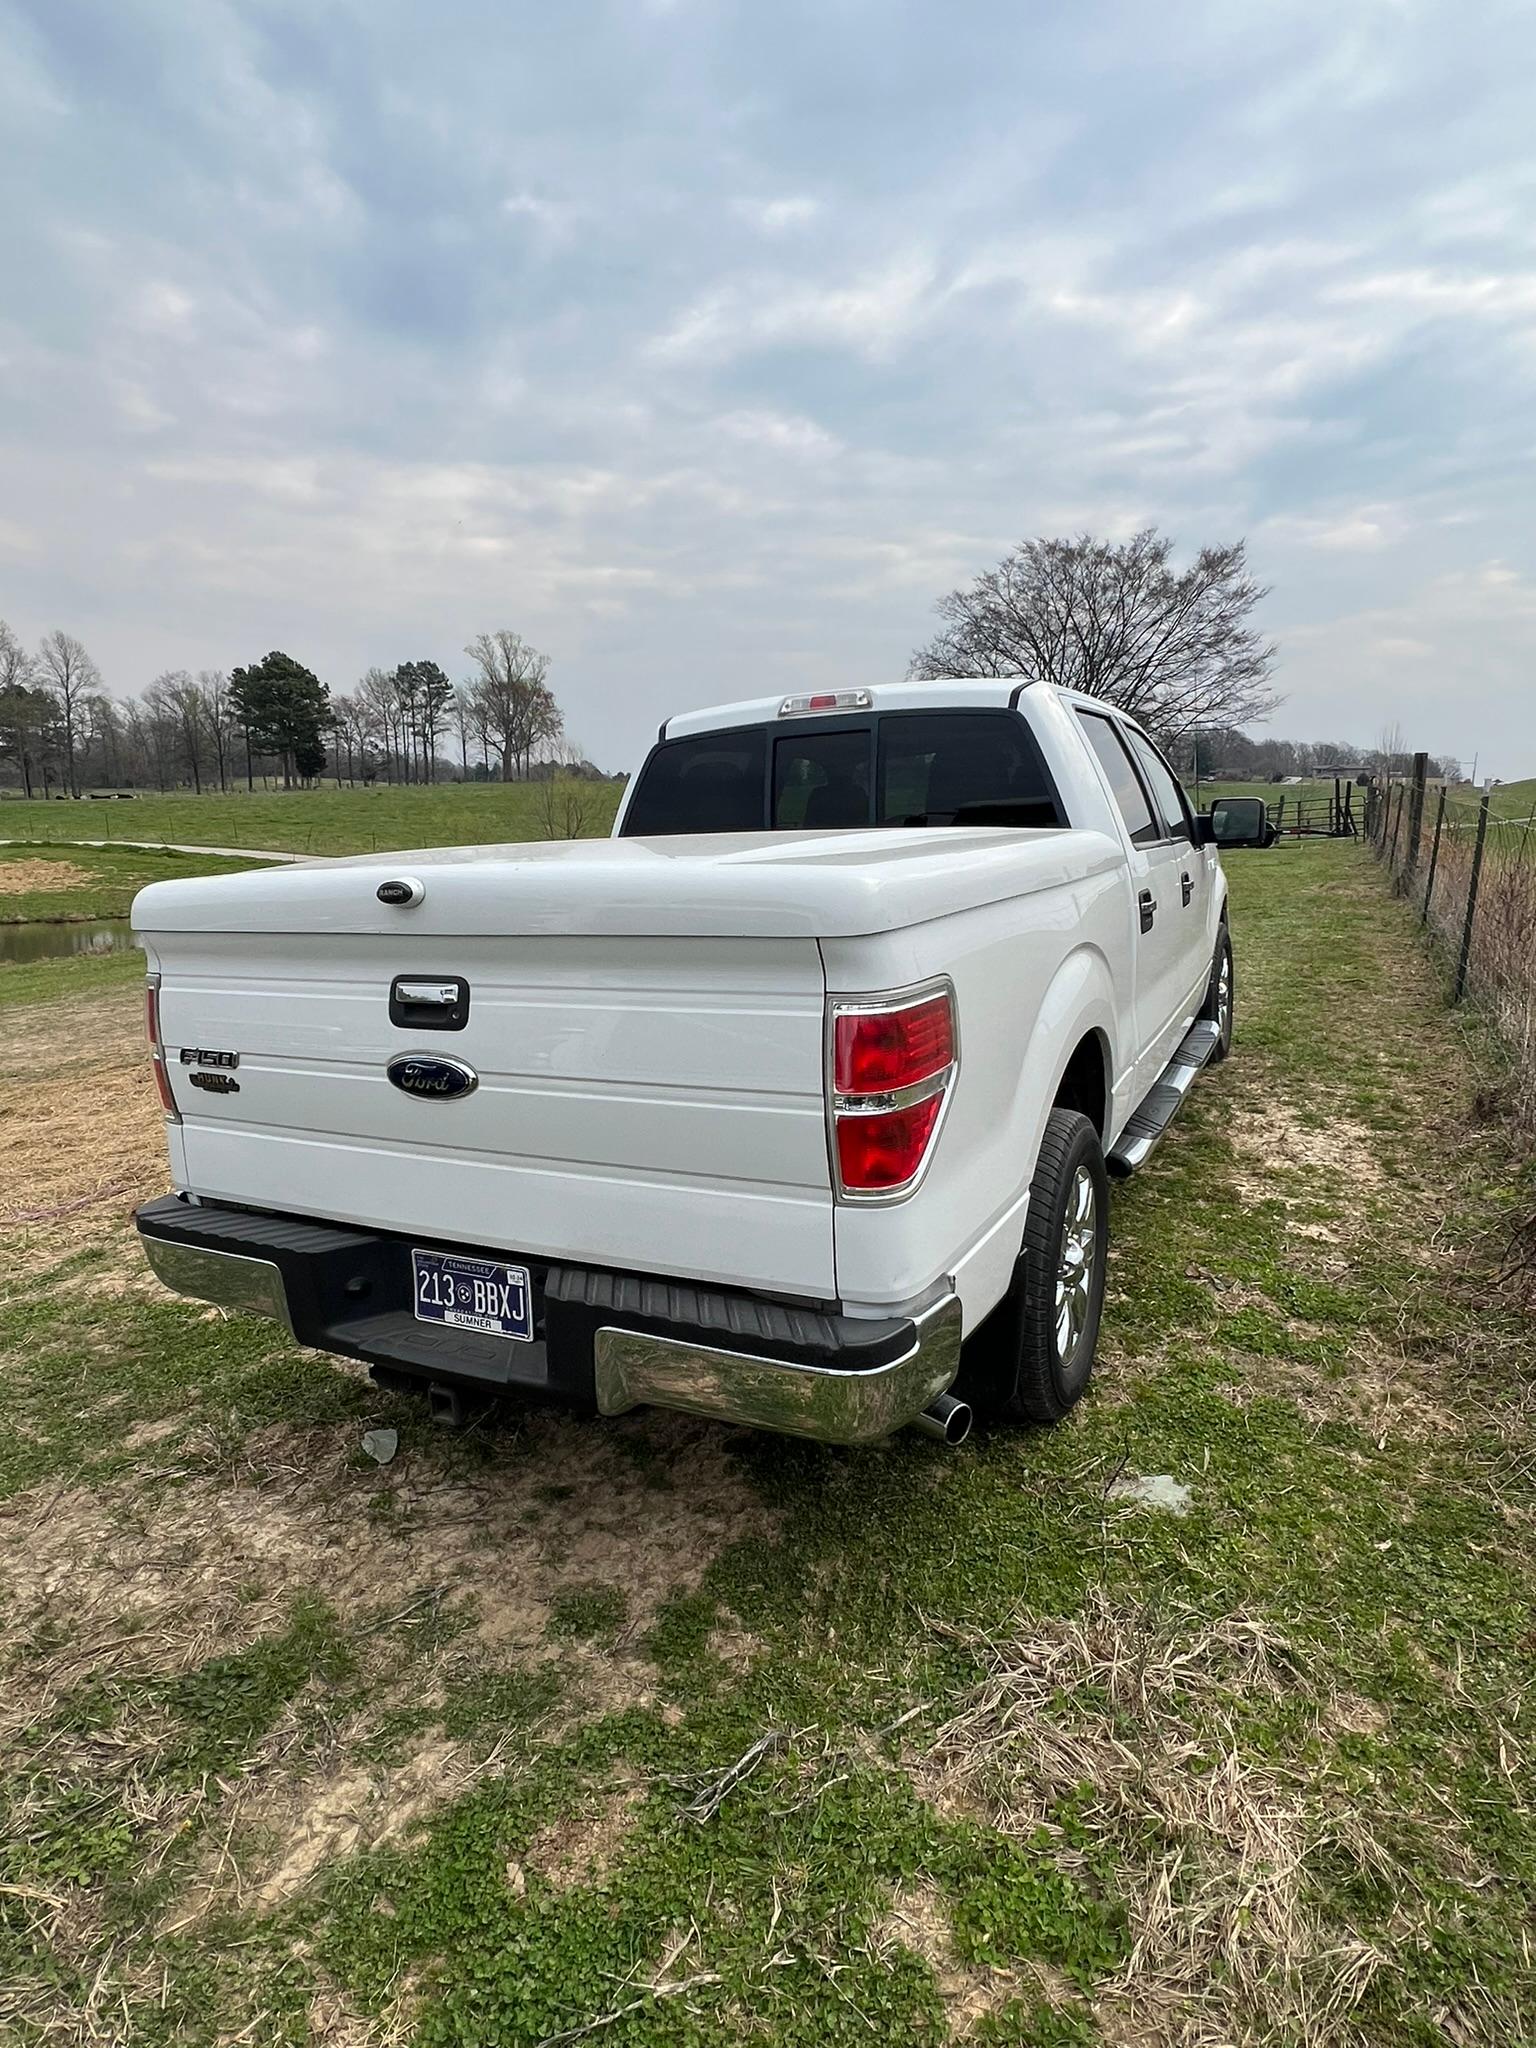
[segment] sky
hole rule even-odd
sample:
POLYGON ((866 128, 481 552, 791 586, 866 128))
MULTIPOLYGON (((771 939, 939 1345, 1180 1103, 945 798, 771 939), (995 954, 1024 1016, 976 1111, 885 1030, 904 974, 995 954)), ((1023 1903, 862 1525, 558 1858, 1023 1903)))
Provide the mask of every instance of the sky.
POLYGON ((1489 0, 1266 0, 1266 5, 862 0, 436 0, 0 0, 0 614, 28 641, 59 625, 82 636, 115 692, 134 693, 164 669, 229 668, 279 646, 344 691, 371 665, 433 657, 457 678, 472 634, 509 625, 546 651, 571 734, 605 768, 633 766, 668 713, 739 696, 895 680, 934 627, 933 601, 1028 535, 1164 528, 1184 550, 1245 536, 1280 653, 1275 734, 1372 742, 1395 723, 1408 743, 1511 778, 1536 770, 1536 9, 1489 0))

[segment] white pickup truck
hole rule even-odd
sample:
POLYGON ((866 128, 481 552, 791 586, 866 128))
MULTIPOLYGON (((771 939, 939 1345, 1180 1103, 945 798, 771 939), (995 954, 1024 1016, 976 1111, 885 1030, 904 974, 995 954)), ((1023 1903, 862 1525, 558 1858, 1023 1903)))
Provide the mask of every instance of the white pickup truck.
POLYGON ((627 792, 610 840, 434 849, 155 884, 136 897, 132 921, 149 958, 148 1028, 177 1192, 137 1212, 150 1264, 175 1291, 280 1318, 301 1342, 368 1362, 380 1384, 421 1388, 449 1421, 476 1395, 525 1390, 616 1413, 649 1403, 839 1443, 867 1442, 910 1422, 958 1442, 975 1407, 995 1417, 1054 1421, 1081 1396, 1092 1366, 1104 1292, 1108 1179, 1144 1161, 1203 1064, 1227 1053, 1233 1018, 1232 955, 1217 844, 1265 844, 1263 803, 1235 798, 1198 818, 1149 736, 1103 703, 1046 685, 985 681, 904 684, 738 704, 670 719, 627 792))

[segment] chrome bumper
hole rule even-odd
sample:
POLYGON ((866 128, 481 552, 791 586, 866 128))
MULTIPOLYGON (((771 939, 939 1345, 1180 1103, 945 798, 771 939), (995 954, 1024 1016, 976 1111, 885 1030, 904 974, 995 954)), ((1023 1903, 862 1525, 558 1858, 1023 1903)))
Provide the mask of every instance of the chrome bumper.
POLYGON ((604 1326, 595 1333, 594 1353, 597 1405, 603 1414, 617 1414, 645 1404, 832 1443, 859 1444, 877 1440, 914 1421, 955 1380, 960 1361, 961 1309, 957 1298, 949 1295, 914 1319, 912 1348, 888 1365, 855 1369, 793 1363, 699 1345, 680 1338, 604 1326))
POLYGON ((278 1266, 269 1260, 165 1240, 144 1234, 141 1239, 149 1265, 164 1285, 178 1294, 208 1301, 220 1307, 271 1317, 293 1332, 284 1280, 278 1266))
POLYGON ((399 1262, 398 1247, 341 1228, 203 1205, 186 1211, 165 1200, 141 1211, 141 1235, 148 1264, 175 1293, 274 1319, 299 1342, 401 1369, 425 1380, 476 1381, 488 1388, 525 1388, 591 1403, 610 1416, 644 1405, 850 1446, 877 1440, 915 1421, 954 1381, 960 1364, 961 1308, 949 1294, 915 1317, 872 1324, 829 1312, 791 1311, 750 1298, 698 1294, 682 1283, 633 1281, 580 1271, 576 1288, 558 1292, 551 1269, 543 1302, 547 1340, 524 1345, 455 1332, 446 1344, 434 1325, 425 1332, 402 1301, 396 1309, 382 1278, 372 1298, 356 1304, 344 1277, 358 1271, 387 1275, 399 1262), (761 1353, 722 1348, 717 1333, 764 1340, 761 1353), (798 1325, 814 1325, 812 1358, 771 1354, 807 1340, 798 1325), (614 1313, 671 1325, 645 1330, 603 1320, 614 1313), (224 1244, 187 1241, 193 1235, 224 1237, 224 1244), (734 1303, 734 1329, 719 1318, 734 1303))

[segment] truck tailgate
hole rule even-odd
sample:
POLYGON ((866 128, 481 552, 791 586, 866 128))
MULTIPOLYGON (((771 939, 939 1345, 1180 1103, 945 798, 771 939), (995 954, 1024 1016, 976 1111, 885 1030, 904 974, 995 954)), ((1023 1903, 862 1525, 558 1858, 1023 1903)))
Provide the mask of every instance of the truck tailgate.
POLYGON ((146 915, 141 934, 163 981, 159 1014, 181 1126, 172 1133, 172 1160, 180 1186, 215 1199, 516 1253, 834 1297, 832 1208, 822 1094, 823 970, 814 937, 389 934, 344 930, 247 933, 157 928, 146 915), (397 975, 463 977, 471 993, 464 1029, 418 1031, 390 1022, 389 988, 397 975), (464 1061, 479 1077, 474 1092, 452 1100, 420 1099, 390 1084, 388 1061, 412 1051, 464 1061), (237 1093, 193 1086, 183 1050, 238 1053, 237 1093))

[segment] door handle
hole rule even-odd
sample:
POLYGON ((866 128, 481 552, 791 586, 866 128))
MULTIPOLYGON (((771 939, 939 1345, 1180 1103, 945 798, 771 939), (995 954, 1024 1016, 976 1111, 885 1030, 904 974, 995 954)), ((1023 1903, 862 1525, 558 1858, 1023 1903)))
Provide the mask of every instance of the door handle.
POLYGON ((1192 899, 1194 884, 1190 873, 1186 871, 1181 874, 1182 903, 1187 908, 1192 899))
POLYGON ((1138 904, 1140 931, 1144 934, 1151 931, 1155 917, 1157 906, 1156 900, 1150 889, 1142 889, 1138 895, 1138 904))

